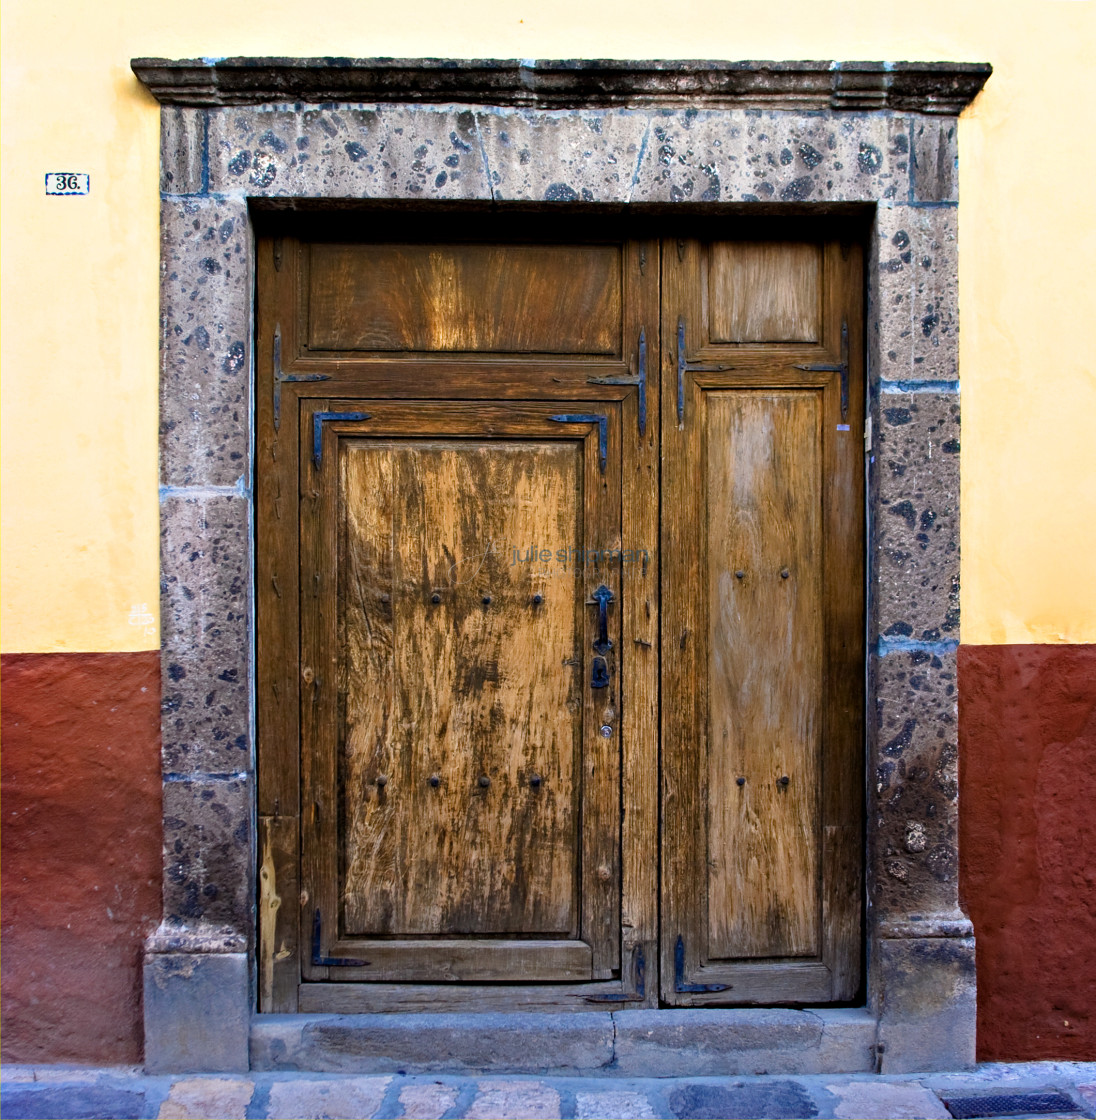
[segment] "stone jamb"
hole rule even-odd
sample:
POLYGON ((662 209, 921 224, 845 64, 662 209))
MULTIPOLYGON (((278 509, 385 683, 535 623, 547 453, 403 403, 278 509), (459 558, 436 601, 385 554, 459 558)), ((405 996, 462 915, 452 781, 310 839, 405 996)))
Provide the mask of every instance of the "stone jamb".
MULTIPOLYGON (((215 63, 134 63, 162 101, 161 194, 161 552, 163 629, 164 917, 146 948, 146 1060, 150 1069, 244 1069, 253 996, 255 852, 252 571, 253 240, 249 204, 293 200, 409 200, 711 206, 803 211, 843 204, 875 206, 867 268, 869 427, 868 478, 868 735, 867 752, 868 1008, 876 1019, 877 1066, 884 1071, 963 1067, 974 1062, 974 942, 957 894, 958 421, 956 112, 984 81, 989 68, 905 63, 938 91, 894 94, 884 64, 633 64, 647 78, 671 71, 678 86, 588 95, 586 108, 545 108, 536 98, 486 83, 476 104, 429 103, 429 81, 454 69, 401 62, 420 77, 416 104, 404 93, 384 103, 320 104, 291 100, 293 74, 316 76, 316 60, 250 60, 267 85, 222 96, 215 63), (843 101, 835 74, 852 73, 876 90, 843 101), (711 97, 713 66, 740 83, 711 97), (805 96, 802 75, 830 87, 805 96), (220 1015, 206 1014, 207 998, 219 1000, 220 1015), (284 98, 267 100, 271 80, 284 98)), ((550 78, 571 74, 571 99, 583 92, 575 73, 609 64, 536 64, 550 78)))

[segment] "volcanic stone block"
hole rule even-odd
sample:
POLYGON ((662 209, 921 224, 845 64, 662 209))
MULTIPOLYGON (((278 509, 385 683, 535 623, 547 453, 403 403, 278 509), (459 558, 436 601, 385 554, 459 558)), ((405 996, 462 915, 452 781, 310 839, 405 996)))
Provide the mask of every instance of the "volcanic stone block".
POLYGON ((164 920, 187 925, 201 922, 227 926, 246 935, 252 927, 252 900, 248 887, 252 863, 250 782, 243 778, 164 782, 163 791, 164 831, 164 920))
POLYGON ((291 105, 271 108, 235 107, 211 111, 209 138, 210 190, 239 195, 348 198, 392 198, 446 200, 491 198, 474 111, 443 106, 395 107, 340 106, 327 108, 310 106, 297 112, 291 105))
POLYGON ((249 504, 244 496, 183 490, 164 495, 161 502, 162 728, 163 767, 166 773, 235 773, 251 769, 247 656, 249 652, 249 504))
POLYGON ((870 291, 868 332, 876 352, 873 362, 875 376, 886 381, 955 381, 958 377, 958 319, 957 206, 923 208, 904 205, 878 207, 871 254, 875 267, 868 270, 877 278, 870 291))
POLYGON ((959 635, 959 398, 957 393, 882 393, 874 403, 872 484, 877 502, 872 547, 874 552, 873 595, 875 632, 888 639, 957 640, 959 635))
POLYGON ((161 201, 161 449, 160 456, 161 484, 169 486, 232 486, 249 476, 248 452, 250 395, 251 271, 251 230, 244 200, 195 197, 161 201))
POLYGON ((895 651, 879 659, 875 668, 877 685, 875 769, 871 785, 874 796, 868 810, 870 845, 875 854, 872 890, 873 911, 879 920, 903 920, 911 915, 957 914, 958 832, 958 777, 956 655, 953 651, 895 651))

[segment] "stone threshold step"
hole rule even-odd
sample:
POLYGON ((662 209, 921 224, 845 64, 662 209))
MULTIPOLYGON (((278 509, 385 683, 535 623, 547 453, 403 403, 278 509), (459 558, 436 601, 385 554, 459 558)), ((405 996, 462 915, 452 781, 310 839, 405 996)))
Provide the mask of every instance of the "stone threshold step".
POLYGON ((643 1077, 845 1073, 876 1071, 876 1018, 863 1008, 798 1011, 759 1009, 642 1010, 574 1013, 441 1013, 254 1015, 250 1030, 250 1064, 252 1071, 295 1071, 349 1073, 505 1072, 565 1076, 574 1074, 643 1077))

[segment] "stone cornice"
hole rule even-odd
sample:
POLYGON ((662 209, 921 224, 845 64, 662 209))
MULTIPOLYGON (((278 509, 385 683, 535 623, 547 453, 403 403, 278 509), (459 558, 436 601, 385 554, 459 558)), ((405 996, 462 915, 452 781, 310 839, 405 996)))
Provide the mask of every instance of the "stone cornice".
POLYGON ((956 116, 978 93, 993 70, 989 64, 939 62, 713 61, 521 60, 290 58, 232 58, 218 59, 133 59, 132 71, 162 104, 196 107, 270 103, 391 102, 481 104, 549 109, 621 106, 628 107, 768 108, 798 110, 894 111, 956 116))

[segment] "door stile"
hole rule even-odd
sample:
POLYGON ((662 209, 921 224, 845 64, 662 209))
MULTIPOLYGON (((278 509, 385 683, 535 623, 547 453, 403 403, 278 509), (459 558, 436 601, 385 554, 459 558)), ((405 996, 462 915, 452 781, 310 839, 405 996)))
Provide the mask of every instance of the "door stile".
POLYGON ((336 489, 329 480, 339 471, 339 458, 331 425, 321 425, 318 463, 311 452, 314 439, 314 413, 332 411, 330 399, 301 400, 297 417, 300 476, 300 733, 301 753, 302 829, 302 891, 301 895, 302 973, 303 980, 327 980, 331 970, 321 962, 331 958, 330 944, 339 922, 339 902, 336 891, 337 871, 328 865, 337 848, 338 824, 338 745, 335 738, 337 712, 338 640, 335 600, 337 574, 329 560, 338 553, 336 506, 336 489), (323 486, 322 473, 327 472, 329 483, 323 486))
MULTIPOLYGON (((257 763, 257 800, 259 859, 259 1002, 263 1011, 296 1012, 300 970, 300 808, 299 739, 298 532, 297 425, 292 419, 286 427, 275 426, 274 406, 282 387, 276 380, 285 341, 278 324, 294 326, 297 318, 295 272, 288 264, 283 239, 264 239, 257 244, 257 288, 268 296, 257 301, 256 334, 255 448, 256 620, 256 716, 263 733, 257 763)), ((295 416, 295 401, 289 414, 295 416)))
POLYGON ((840 340, 842 330, 847 330, 847 406, 843 412, 840 385, 826 394, 824 461, 824 540, 832 548, 825 560, 823 601, 826 606, 826 693, 830 701, 823 707, 825 748, 821 789, 822 859, 821 927, 824 959, 832 970, 832 1000, 853 1000, 859 993, 863 968, 863 853, 864 663, 864 498, 865 367, 863 249, 858 243, 830 242, 826 248, 827 291, 833 294, 826 308, 828 337, 840 340), (838 424, 847 424, 848 432, 838 432, 838 424))
POLYGON ((701 392, 694 377, 685 368, 691 332, 700 324, 689 322, 690 312, 701 304, 698 242, 689 238, 664 242, 661 321, 663 494, 661 527, 662 645, 662 918, 660 936, 661 994, 668 1003, 682 1002, 675 991, 683 976, 692 976, 701 966, 702 931, 707 919, 704 906, 690 905, 690 896, 705 880, 701 818, 706 808, 700 764, 707 754, 707 674, 702 669, 705 650, 701 560, 706 551, 696 529, 706 524, 702 487, 697 484, 702 449, 698 419, 701 392))
POLYGON ((623 398, 622 407, 622 542, 625 549, 646 551, 645 559, 619 565, 622 590, 621 686, 622 796, 622 989, 629 997, 628 1007, 657 1006, 659 985, 658 934, 658 847, 659 809, 660 596, 659 575, 662 550, 659 537, 661 412, 660 383, 660 243, 656 238, 626 242, 624 261, 624 334, 631 374, 645 382, 645 425, 640 426, 640 387, 623 398))

